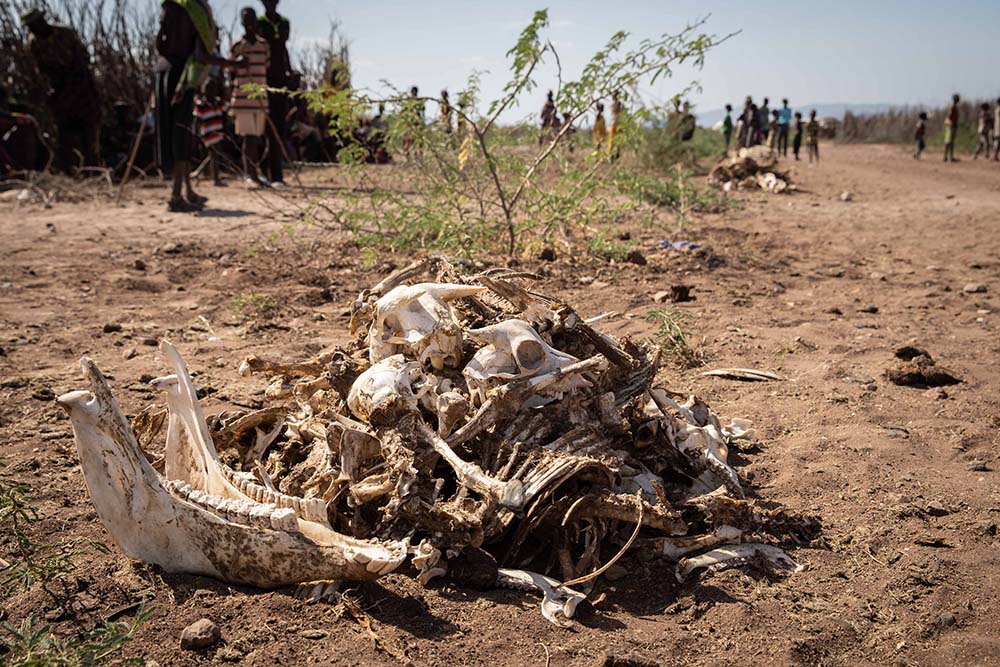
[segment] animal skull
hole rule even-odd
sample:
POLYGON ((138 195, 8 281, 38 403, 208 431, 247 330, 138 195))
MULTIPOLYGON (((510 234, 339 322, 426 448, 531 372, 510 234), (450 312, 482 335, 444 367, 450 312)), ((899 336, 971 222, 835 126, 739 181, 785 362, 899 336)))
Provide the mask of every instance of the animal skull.
POLYGON ((406 361, 402 354, 396 354, 377 362, 359 376, 352 385, 347 398, 348 407, 359 419, 372 423, 391 420, 394 416, 416 411, 421 390, 429 389, 419 363, 406 361))
POLYGON ((373 321, 369 330, 369 357, 372 364, 398 353, 408 353, 418 359, 425 366, 439 371, 446 367, 458 368, 462 361, 462 331, 450 303, 453 300, 477 294, 486 288, 480 286, 430 283, 422 283, 414 285, 398 285, 375 302, 373 321))
MULTIPOLYGON (((485 402, 487 392, 496 385, 515 379, 528 378, 553 372, 578 362, 577 358, 553 348, 544 341, 530 324, 524 321, 512 319, 479 329, 467 330, 469 337, 487 344, 478 350, 463 371, 473 402, 480 405, 485 402)), ((545 394, 556 395, 591 385, 582 375, 573 374, 546 386, 545 394)))

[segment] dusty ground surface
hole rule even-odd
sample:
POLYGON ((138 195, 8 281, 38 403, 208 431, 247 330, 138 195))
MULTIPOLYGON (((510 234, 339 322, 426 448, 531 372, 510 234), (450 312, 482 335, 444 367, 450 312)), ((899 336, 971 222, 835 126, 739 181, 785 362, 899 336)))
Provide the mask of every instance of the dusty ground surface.
MULTIPOLYGON (((355 591, 382 641, 420 665, 733 665, 993 665, 1000 664, 999 433, 1000 425, 1000 170, 993 163, 914 161, 894 147, 825 147, 820 168, 797 165, 793 174, 804 191, 792 196, 743 195, 740 209, 697 219, 681 234, 709 249, 700 256, 657 250, 658 230, 634 231, 650 263, 645 267, 588 261, 525 262, 546 275, 543 290, 563 296, 587 316, 615 310, 604 328, 614 334, 650 335, 654 327, 641 316, 656 306, 650 295, 675 283, 692 284, 697 300, 680 306, 691 314, 691 339, 708 357, 707 367, 744 366, 768 369, 789 378, 782 382, 752 384, 708 377, 667 364, 660 378, 674 390, 697 392, 721 415, 750 418, 759 429, 760 443, 734 457, 752 494, 822 519, 827 546, 795 551, 808 570, 779 581, 735 569, 680 586, 669 564, 626 556, 627 578, 601 582, 571 631, 545 622, 532 595, 503 590, 482 593, 445 586, 424 589, 400 574, 355 591), (890 384, 882 376, 903 344, 922 346, 965 381, 940 393, 890 384), (967 283, 985 283, 988 292, 965 293, 967 283)), ((86 495, 68 424, 51 397, 82 385, 76 361, 86 353, 108 372, 123 407, 131 414, 156 399, 142 380, 164 372, 152 342, 165 335, 178 345, 208 395, 207 412, 257 404, 264 381, 238 378, 236 364, 251 350, 291 360, 345 340, 349 299, 390 270, 390 263, 365 267, 362 253, 347 242, 312 249, 306 239, 271 249, 265 238, 290 221, 239 188, 207 189, 213 208, 197 218, 163 213, 164 189, 140 188, 125 206, 59 204, 0 211, 0 480, 30 484, 44 518, 33 534, 41 542, 81 536, 108 539, 86 495)), ((354 665, 398 664, 355 623, 323 605, 305 605, 286 590, 262 592, 195 577, 163 574, 126 558, 113 546, 110 554, 86 558, 73 577, 70 618, 40 591, 0 601, 9 622, 33 612, 55 621, 60 631, 89 626, 147 597, 156 611, 125 652, 172 666, 237 660, 249 665, 333 664, 354 665), (179 631, 203 616, 221 625, 224 642, 204 652, 180 652, 179 631)), ((379 261, 403 264, 408 257, 379 257, 379 261)))

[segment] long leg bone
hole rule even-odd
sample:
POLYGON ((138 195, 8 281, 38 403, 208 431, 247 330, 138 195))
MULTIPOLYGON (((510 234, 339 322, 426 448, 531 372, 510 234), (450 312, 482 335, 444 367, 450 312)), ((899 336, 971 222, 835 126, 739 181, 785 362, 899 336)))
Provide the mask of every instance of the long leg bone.
POLYGON ((460 483, 470 488, 494 498, 507 508, 516 510, 521 508, 525 501, 523 485, 519 480, 512 480, 504 482, 485 475, 479 466, 462 460, 447 443, 435 433, 422 421, 418 421, 416 427, 419 434, 430 442, 434 450, 453 468, 460 483))

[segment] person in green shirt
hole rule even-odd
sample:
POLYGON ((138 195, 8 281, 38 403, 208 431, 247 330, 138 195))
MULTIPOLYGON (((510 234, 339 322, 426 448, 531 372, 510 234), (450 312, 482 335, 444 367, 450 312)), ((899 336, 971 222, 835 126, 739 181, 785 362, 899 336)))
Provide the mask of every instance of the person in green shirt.
POLYGON ((725 109, 725 115, 722 124, 722 130, 724 137, 725 148, 724 153, 728 155, 731 140, 733 131, 733 121, 731 115, 732 107, 730 104, 726 104, 725 109))
POLYGON ((812 164, 814 157, 817 164, 819 163, 818 139, 819 135, 819 124, 816 118, 817 111, 814 109, 810 111, 809 119, 805 129, 805 136, 809 161, 812 164))

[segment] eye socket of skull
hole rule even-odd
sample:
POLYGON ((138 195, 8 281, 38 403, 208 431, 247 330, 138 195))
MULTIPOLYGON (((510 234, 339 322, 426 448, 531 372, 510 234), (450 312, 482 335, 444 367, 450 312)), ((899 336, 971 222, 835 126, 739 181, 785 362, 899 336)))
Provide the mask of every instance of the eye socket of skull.
POLYGON ((383 321, 383 338, 388 338, 394 336, 398 332, 402 332, 402 327, 398 317, 394 314, 388 314, 383 321))
POLYGON ((517 364, 524 370, 535 370, 541 366, 546 358, 545 350, 542 344, 534 340, 529 339, 520 341, 512 351, 517 364))

